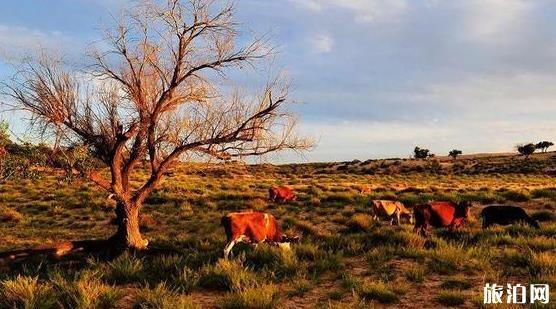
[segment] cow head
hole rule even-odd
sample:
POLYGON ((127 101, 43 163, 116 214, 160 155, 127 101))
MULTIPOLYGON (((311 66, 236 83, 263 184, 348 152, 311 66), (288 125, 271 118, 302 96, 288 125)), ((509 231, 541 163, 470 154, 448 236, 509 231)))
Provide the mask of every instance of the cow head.
POLYGON ((459 216, 465 218, 463 219, 468 219, 470 216, 471 212, 471 208, 473 205, 474 204, 470 201, 462 201, 457 205, 456 212, 456 216, 459 216))
POLYGON ((291 235, 293 236, 287 235, 282 235, 280 242, 283 243, 298 243, 300 239, 300 237, 296 235, 291 235))
POLYGON ((409 212, 404 212, 400 214, 400 218, 406 220, 411 224, 415 223, 414 222, 413 214, 409 212))

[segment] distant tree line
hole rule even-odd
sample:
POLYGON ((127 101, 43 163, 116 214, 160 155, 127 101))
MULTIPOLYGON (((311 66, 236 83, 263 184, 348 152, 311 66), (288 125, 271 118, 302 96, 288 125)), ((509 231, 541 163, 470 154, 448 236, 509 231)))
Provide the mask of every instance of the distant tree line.
POLYGON ((89 152, 85 146, 77 145, 52 148, 45 144, 41 143, 36 145, 29 142, 22 142, 16 143, 11 140, 7 123, 0 121, 0 181, 10 179, 35 178, 39 176, 39 167, 49 167, 63 169, 67 181, 72 180, 76 177, 83 176, 83 172, 93 167, 97 167, 101 165, 89 156, 89 152))
POLYGON ((517 145, 516 148, 519 154, 526 157, 527 158, 538 150, 539 150, 544 153, 547 152, 548 148, 549 148, 555 144, 549 141, 542 141, 542 142, 517 145))

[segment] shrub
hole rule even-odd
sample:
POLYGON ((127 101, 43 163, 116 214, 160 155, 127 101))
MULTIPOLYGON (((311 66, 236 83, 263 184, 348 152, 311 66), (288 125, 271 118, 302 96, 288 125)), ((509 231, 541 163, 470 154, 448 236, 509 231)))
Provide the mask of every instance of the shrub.
POLYGON ((454 149, 450 151, 448 155, 454 159, 452 160, 456 160, 458 156, 462 154, 462 151, 460 150, 454 149))
POLYGON ((74 281, 69 281, 59 274, 53 276, 52 282, 59 304, 65 308, 80 308, 84 309, 95 308, 114 308, 117 302, 122 296, 121 292, 113 287, 102 283, 98 278, 98 274, 94 272, 84 272, 74 281))
POLYGON ((0 282, 0 307, 13 308, 52 308, 56 300, 52 288, 49 284, 42 284, 38 282, 38 277, 27 277, 18 275, 15 279, 11 279, 0 282))
POLYGON ((294 248, 296 256, 300 259, 303 260, 313 261, 320 257, 324 254, 321 250, 318 245, 311 243, 299 243, 301 244, 297 244, 294 248))
POLYGON ((543 198, 556 199, 556 188, 543 188, 539 189, 535 189, 531 191, 531 194, 533 198, 543 198))
POLYGON ((524 156, 528 157, 533 154, 536 150, 537 149, 535 144, 529 143, 530 144, 520 145, 519 145, 516 147, 519 154, 524 156))
POLYGON ((429 267, 434 271, 441 274, 448 274, 464 270, 477 268, 479 266, 477 260, 473 256, 475 248, 465 248, 461 245, 454 245, 442 244, 434 250, 431 255, 431 258, 428 262, 429 267))
POLYGON ((367 231, 371 226, 373 222, 373 220, 371 216, 364 214, 355 214, 352 218, 348 223, 348 227, 350 231, 354 232, 358 232, 367 231))
POLYGON ((10 208, 0 206, 0 222, 13 222, 17 223, 23 220, 23 215, 15 210, 10 208))
POLYGON ((533 254, 530 267, 530 273, 535 276, 544 275, 556 275, 556 255, 551 252, 541 252, 539 253, 533 254))
POLYGON ((499 195, 505 199, 506 200, 516 202, 525 202, 530 200, 530 195, 527 193, 518 191, 510 190, 499 191, 499 195))
POLYGON ((409 281, 417 283, 421 283, 424 282, 425 276, 425 272, 424 268, 419 266, 416 266, 409 269, 405 272, 405 276, 409 281))
POLYGON ((546 210, 542 210, 534 213, 531 216, 533 219, 541 222, 552 221, 556 221, 556 214, 552 211, 546 210))
POLYGON ((465 299, 463 295, 461 293, 453 292, 448 292, 444 291, 439 293, 439 294, 436 298, 436 300, 439 304, 450 307, 459 306, 465 303, 465 299))
POLYGON ((132 308, 137 309, 172 309, 176 308, 181 309, 194 309, 201 308, 194 304, 191 298, 187 296, 177 294, 168 289, 162 282, 153 289, 146 287, 141 289, 135 299, 132 308))
POLYGON ((428 158, 431 154, 430 155, 430 150, 428 149, 417 147, 415 147, 414 150, 414 155, 415 159, 424 159, 428 158))
POLYGON ((328 252, 314 261, 312 265, 309 266, 309 270, 312 275, 316 276, 330 270, 337 270, 342 269, 344 265, 342 261, 343 257, 341 252, 335 253, 331 252, 328 252))
POLYGON ((261 270, 266 269, 270 270, 279 278, 283 278, 294 274, 299 271, 303 271, 303 269, 299 263, 295 254, 293 251, 283 249, 263 244, 258 246, 257 248, 246 255, 245 261, 245 265, 251 269, 256 270, 261 270))
POLYGON ((233 309, 252 308, 264 309, 267 308, 274 308, 278 300, 278 288, 272 284, 265 284, 261 285, 255 285, 243 288, 226 295, 220 305, 221 308, 233 309))
POLYGON ((189 292, 194 289, 198 285, 199 281, 199 277, 197 273, 186 266, 179 270, 171 276, 170 281, 171 287, 180 292, 189 292))
POLYGON ((143 261, 140 259, 126 252, 112 261, 106 264, 104 271, 104 277, 109 281, 115 283, 130 283, 141 280, 143 275, 142 273, 143 269, 143 261))
POLYGON ((460 277, 451 277, 446 280, 441 284, 441 288, 445 289, 454 290, 464 290, 469 289, 474 286, 473 285, 473 284, 464 278, 460 277))
POLYGON ((233 290, 239 290, 245 286, 250 286, 256 282, 256 276, 245 268, 241 260, 225 260, 221 259, 214 265, 207 265, 202 271, 201 277, 199 279, 199 285, 205 288, 211 289, 232 291, 233 290))
POLYGON ((359 296, 365 299, 370 300, 375 300, 381 303, 386 304, 390 304, 398 302, 399 298, 398 294, 391 290, 387 285, 382 282, 364 282, 356 292, 359 296))
POLYGON ((304 278, 298 278, 292 281, 292 289, 288 293, 289 296, 301 296, 310 290, 311 286, 311 282, 308 280, 304 278))

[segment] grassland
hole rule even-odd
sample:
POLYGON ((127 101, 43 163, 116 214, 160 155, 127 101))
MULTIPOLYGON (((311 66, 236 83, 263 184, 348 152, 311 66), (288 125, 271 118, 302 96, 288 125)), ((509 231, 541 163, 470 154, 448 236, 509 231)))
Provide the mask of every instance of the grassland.
MULTIPOLYGON (((54 260, 38 257, 17 265, 6 263, 0 266, 0 307, 127 308, 241 308, 302 307, 335 308, 379 307, 420 308, 454 306, 481 307, 483 283, 549 283, 553 288, 551 299, 555 299, 556 270, 556 161, 553 153, 526 159, 507 156, 468 157, 456 162, 444 159, 423 162, 396 160, 276 166, 268 165, 249 166, 240 164, 208 165, 195 164, 178 166, 149 200, 143 210, 142 229, 153 248, 163 248, 174 253, 154 254, 125 254, 110 261, 93 257, 74 259, 70 257, 54 260), (372 221, 368 203, 369 199, 398 199, 409 207, 427 200, 473 200, 482 204, 509 203, 520 205, 541 222, 542 229, 537 230, 519 225, 482 230, 477 215, 482 207, 473 208, 474 220, 457 232, 436 229, 427 240, 413 233, 410 225, 392 226, 372 221), (228 261, 220 260, 226 237, 219 225, 221 216, 227 212, 250 209, 271 212, 281 221, 286 232, 303 235, 290 253, 264 245, 255 249, 244 246, 235 246, 236 259, 228 261), (282 205, 271 204, 267 199, 267 187, 276 184, 288 185, 298 192, 298 201, 282 205), (366 186, 373 190, 362 196, 358 191, 366 186)), ((107 194, 86 182, 68 184, 62 181, 62 174, 52 170, 33 180, 10 181, 0 186, 0 252, 78 239, 107 238, 116 229, 112 224, 114 202, 107 199, 107 194)))

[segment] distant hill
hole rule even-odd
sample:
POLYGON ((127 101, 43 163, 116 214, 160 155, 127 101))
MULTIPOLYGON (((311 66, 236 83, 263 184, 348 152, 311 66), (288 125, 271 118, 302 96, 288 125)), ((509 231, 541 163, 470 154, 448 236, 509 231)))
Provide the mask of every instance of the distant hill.
POLYGON ((486 153, 463 155, 454 160, 446 155, 422 160, 396 158, 361 161, 357 160, 342 162, 320 163, 291 164, 275 166, 269 164, 259 165, 252 165, 251 168, 262 169, 272 168, 284 171, 290 170, 291 172, 300 171, 319 173, 344 173, 367 174, 384 174, 423 173, 454 174, 514 173, 533 174, 538 173, 556 175, 556 152, 549 152, 545 153, 536 153, 528 158, 512 153, 486 153))

